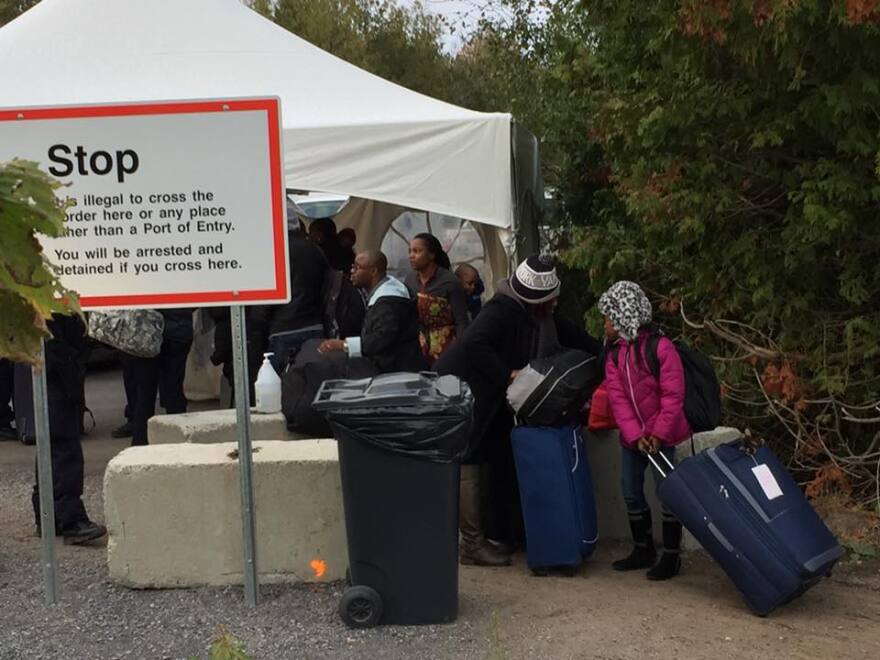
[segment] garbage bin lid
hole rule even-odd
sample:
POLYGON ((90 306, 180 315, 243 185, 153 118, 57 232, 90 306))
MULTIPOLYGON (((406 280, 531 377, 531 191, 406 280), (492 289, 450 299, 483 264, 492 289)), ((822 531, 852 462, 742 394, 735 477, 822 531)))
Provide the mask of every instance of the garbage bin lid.
POLYGON ((384 374, 371 378, 355 380, 329 380, 324 382, 318 392, 312 406, 318 410, 329 410, 354 407, 360 408, 391 405, 399 406, 446 405, 461 400, 464 393, 462 383, 457 377, 449 375, 441 376, 432 372, 413 373, 403 372, 384 374))

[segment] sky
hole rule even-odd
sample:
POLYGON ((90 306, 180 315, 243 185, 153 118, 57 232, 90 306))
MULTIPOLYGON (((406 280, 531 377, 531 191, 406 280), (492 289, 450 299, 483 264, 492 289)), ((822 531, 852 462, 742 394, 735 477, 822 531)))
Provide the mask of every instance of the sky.
MULTIPOLYGON (((476 25, 482 8, 490 8, 494 3, 490 0, 421 0, 422 4, 431 12, 447 19, 455 23, 457 29, 455 34, 448 34, 444 36, 444 46, 451 51, 455 51, 461 43, 461 30, 465 32, 476 25)), ((400 4, 405 6, 415 4, 420 0, 396 0, 400 4)))
MULTIPOLYGON (((456 30, 454 34, 446 34, 443 39, 444 46, 450 52, 455 52, 462 44, 464 36, 478 24, 482 12, 495 19, 503 19, 510 18, 510 11, 498 0, 395 0, 399 5, 410 6, 420 2, 430 12, 443 17, 455 24, 456 30)), ((533 14, 534 20, 539 20, 547 14, 541 9, 536 9, 533 14)))
MULTIPOLYGON (((482 0, 421 0, 422 4, 431 12, 437 14, 453 19, 471 14, 481 5, 486 3, 482 0)), ((397 0, 399 4, 406 5, 414 5, 418 0, 397 0)))

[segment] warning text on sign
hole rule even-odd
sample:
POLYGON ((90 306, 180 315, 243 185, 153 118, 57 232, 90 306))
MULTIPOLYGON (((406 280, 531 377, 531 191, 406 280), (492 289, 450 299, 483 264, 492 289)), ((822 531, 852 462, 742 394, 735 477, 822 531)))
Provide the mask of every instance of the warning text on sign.
POLYGON ((286 227, 283 211, 277 100, 267 99, 259 109, 252 102, 215 102, 137 107, 143 112, 132 114, 130 105, 118 116, 88 117, 88 109, 59 109, 57 117, 35 121, 8 120, 0 110, 0 161, 17 157, 35 161, 65 184, 58 195, 68 203, 63 237, 43 240, 44 250, 65 285, 79 293, 85 308, 136 306, 167 306, 282 302, 287 299, 286 227))

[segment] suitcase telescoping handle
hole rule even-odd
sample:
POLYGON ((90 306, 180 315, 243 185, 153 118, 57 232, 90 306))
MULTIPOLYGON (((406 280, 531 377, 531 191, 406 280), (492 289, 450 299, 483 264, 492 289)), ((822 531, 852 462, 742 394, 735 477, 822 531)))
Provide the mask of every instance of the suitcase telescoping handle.
POLYGON ((669 472, 672 472, 674 470, 674 466, 667 456, 661 452, 659 450, 656 454, 646 453, 646 455, 654 467, 664 479, 667 477, 668 473, 664 471, 656 460, 655 455, 661 456, 669 468, 669 472))

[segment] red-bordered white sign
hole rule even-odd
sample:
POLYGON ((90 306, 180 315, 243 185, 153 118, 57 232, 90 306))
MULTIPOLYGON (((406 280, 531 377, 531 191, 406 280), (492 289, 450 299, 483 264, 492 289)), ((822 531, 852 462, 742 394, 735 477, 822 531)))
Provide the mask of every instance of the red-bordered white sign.
POLYGON ((39 162, 40 167, 67 185, 57 193, 71 202, 65 223, 65 236, 55 239, 40 237, 47 257, 59 271, 61 282, 79 294, 83 309, 277 303, 290 300, 279 99, 275 98, 247 98, 80 106, 0 109, 0 161, 22 158, 39 162))

